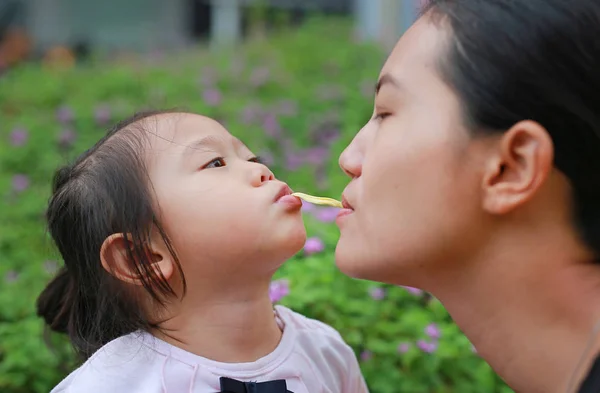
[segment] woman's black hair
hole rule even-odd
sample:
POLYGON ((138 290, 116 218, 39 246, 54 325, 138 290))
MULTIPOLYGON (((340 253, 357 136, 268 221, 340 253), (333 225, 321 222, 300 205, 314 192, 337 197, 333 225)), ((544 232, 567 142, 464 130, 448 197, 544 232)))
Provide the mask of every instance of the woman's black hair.
POLYGON ((64 261, 64 266, 37 299, 37 312, 49 326, 51 330, 67 334, 80 357, 86 359, 103 345, 118 337, 135 331, 160 328, 146 316, 139 300, 128 285, 115 278, 103 268, 100 258, 100 250, 106 238, 115 233, 122 233, 128 243, 128 258, 132 270, 138 274, 143 285, 155 304, 164 305, 166 298, 177 295, 164 276, 157 275, 151 267, 150 234, 152 230, 158 231, 174 258, 183 282, 183 294, 185 290, 185 278, 171 243, 159 221, 143 156, 145 149, 148 122, 151 118, 172 112, 141 112, 118 124, 90 149, 77 158, 73 163, 58 170, 54 177, 52 193, 46 215, 50 233, 64 261))
POLYGON ((521 120, 533 120, 545 127, 553 141, 556 168, 568 177, 572 187, 576 225, 583 240, 600 257, 600 1, 590 0, 429 0, 422 12, 441 28, 448 30, 447 51, 438 64, 442 77, 457 94, 463 104, 466 123, 474 133, 502 133, 521 120))

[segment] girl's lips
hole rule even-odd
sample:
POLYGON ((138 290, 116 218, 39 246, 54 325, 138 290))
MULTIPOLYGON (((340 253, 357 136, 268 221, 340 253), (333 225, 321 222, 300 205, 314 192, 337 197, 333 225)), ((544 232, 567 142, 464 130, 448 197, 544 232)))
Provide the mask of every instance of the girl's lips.
POLYGON ((278 193, 275 195, 274 202, 277 202, 282 198, 286 196, 289 196, 293 192, 290 187, 286 184, 283 184, 278 193))
POLYGON ((286 185, 284 185, 277 194, 275 198, 275 203, 284 205, 290 209, 295 208, 302 208, 302 201, 297 197, 291 195, 293 191, 292 191, 290 187, 286 185))
POLYGON ((286 205, 290 207, 298 207, 298 208, 302 207, 302 201, 297 197, 287 194, 289 195, 284 195, 277 199, 276 203, 282 204, 286 205))

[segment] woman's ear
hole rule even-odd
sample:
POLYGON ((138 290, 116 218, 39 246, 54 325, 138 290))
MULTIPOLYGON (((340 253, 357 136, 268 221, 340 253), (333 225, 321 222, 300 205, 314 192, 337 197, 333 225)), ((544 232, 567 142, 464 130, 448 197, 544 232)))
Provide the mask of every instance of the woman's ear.
POLYGON ((521 121, 505 132, 499 140, 494 154, 490 158, 487 164, 482 186, 484 191, 484 209, 492 214, 506 214, 531 200, 547 179, 553 167, 554 151, 553 143, 546 129, 536 122, 530 121, 521 121))
POLYGON ((146 247, 137 248, 131 240, 131 236, 125 236, 122 234, 113 234, 106 238, 102 245, 100 253, 101 262, 104 269, 111 275, 124 282, 135 285, 143 285, 144 281, 142 277, 145 275, 155 275, 158 277, 164 277, 167 281, 172 277, 174 269, 174 262, 173 257, 169 254, 164 255, 163 247, 153 247, 152 244, 146 247))

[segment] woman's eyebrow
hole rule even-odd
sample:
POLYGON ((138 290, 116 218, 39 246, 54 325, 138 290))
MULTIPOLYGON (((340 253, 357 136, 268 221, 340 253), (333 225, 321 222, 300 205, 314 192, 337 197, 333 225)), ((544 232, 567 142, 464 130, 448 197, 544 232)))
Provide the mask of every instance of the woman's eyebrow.
POLYGON ((386 73, 379 79, 375 87, 375 93, 378 94, 382 87, 383 86, 388 84, 393 86, 397 89, 402 89, 402 84, 394 77, 390 74, 386 73))

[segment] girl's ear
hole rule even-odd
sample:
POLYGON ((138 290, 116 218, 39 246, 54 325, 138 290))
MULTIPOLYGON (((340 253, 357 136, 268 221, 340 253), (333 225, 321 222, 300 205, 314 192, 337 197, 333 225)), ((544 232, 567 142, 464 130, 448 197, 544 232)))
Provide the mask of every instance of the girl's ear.
POLYGON ((170 254, 164 254, 161 247, 154 247, 150 246, 137 250, 130 237, 122 234, 113 234, 106 238, 102 245, 100 252, 101 263, 104 269, 111 275, 124 282, 135 285, 143 285, 144 280, 142 280, 142 275, 150 275, 163 276, 167 281, 172 277, 174 269, 174 262, 170 254))

